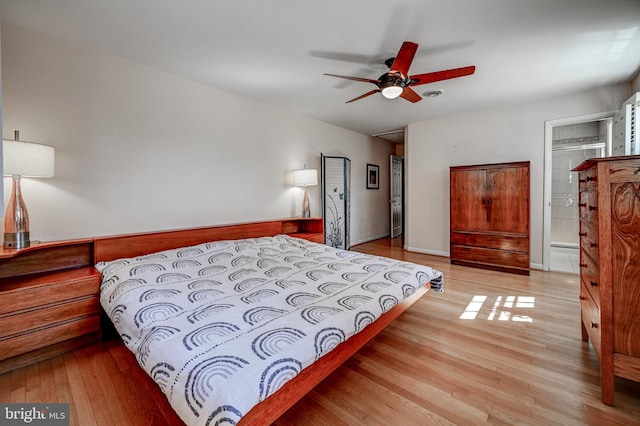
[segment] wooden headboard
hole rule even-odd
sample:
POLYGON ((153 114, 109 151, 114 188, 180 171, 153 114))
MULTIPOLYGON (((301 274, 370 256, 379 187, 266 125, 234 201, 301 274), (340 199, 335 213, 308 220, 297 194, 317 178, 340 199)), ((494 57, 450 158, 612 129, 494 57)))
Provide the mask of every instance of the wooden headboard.
POLYGON ((94 238, 94 263, 122 258, 133 257, 165 250, 226 239, 237 239, 273 236, 281 233, 295 236, 312 235, 322 235, 322 218, 289 218, 283 219, 255 222, 223 225, 206 227, 133 234, 99 237, 94 238))
POLYGON ((95 262, 112 260, 125 257, 133 257, 169 249, 194 245, 217 240, 251 238, 276 235, 281 232, 281 221, 273 221, 257 222, 196 228, 114 236, 100 237, 94 239, 94 258, 95 262))

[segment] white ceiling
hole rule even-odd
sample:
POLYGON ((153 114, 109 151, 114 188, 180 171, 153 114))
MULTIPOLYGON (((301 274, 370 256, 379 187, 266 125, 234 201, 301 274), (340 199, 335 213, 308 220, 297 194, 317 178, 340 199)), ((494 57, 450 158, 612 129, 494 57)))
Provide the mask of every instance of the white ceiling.
POLYGON ((320 1, 282 0, 0 0, 3 21, 94 47, 105 52, 272 105, 366 134, 383 133, 403 128, 407 124, 464 112, 515 104, 590 88, 630 81, 640 67, 640 0, 324 0, 320 1), (377 94, 347 105, 345 101, 376 88, 372 84, 329 78, 323 72, 376 79, 387 70, 383 60, 394 56, 405 39, 420 44, 409 74, 417 74, 471 65, 477 66, 475 75, 416 87, 418 93, 436 89, 444 92, 439 98, 428 98, 413 104, 402 99, 388 100, 377 94))

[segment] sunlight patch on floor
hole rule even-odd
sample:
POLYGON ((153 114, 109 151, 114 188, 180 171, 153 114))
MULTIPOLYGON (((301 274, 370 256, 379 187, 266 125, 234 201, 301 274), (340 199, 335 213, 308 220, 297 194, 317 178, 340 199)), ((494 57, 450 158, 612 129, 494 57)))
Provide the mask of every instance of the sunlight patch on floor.
POLYGON ((532 318, 519 312, 522 309, 533 309, 535 306, 535 297, 531 296, 497 296, 493 302, 486 295, 474 295, 461 315, 459 319, 466 320, 473 320, 483 316, 482 311, 486 304, 488 311, 485 318, 490 321, 496 320, 501 321, 526 322, 533 322, 532 318))

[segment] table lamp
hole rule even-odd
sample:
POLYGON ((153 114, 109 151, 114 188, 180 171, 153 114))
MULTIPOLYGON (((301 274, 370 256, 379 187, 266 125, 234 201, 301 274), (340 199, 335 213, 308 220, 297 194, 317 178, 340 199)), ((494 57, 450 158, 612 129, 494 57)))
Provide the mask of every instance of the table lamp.
POLYGON ((55 151, 52 146, 28 142, 19 141, 19 132, 15 130, 15 140, 3 140, 3 175, 12 177, 12 189, 5 216, 4 227, 4 248, 17 249, 30 246, 28 211, 22 196, 20 185, 21 177, 49 178, 54 176, 54 163, 55 151))
POLYGON ((293 185, 295 186, 304 187, 304 195, 302 203, 302 217, 310 217, 310 206, 307 188, 309 186, 314 186, 318 184, 317 173, 317 169, 300 169, 293 171, 293 185))

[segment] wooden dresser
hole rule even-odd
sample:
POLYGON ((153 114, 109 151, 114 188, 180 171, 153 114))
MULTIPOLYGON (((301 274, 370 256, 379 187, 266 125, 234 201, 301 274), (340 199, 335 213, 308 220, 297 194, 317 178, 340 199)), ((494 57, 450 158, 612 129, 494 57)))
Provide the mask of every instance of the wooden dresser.
POLYGON ((450 167, 450 263, 528 275, 530 270, 529 225, 530 211, 529 202, 530 162, 518 162, 467 166, 450 167))
POLYGON ((100 307, 98 298, 100 275, 92 266, 93 254, 93 241, 89 239, 36 244, 20 250, 0 249, 0 373, 62 353, 100 339, 100 307))
POLYGON ((600 363, 602 399, 605 404, 613 405, 614 387, 614 375, 640 382, 640 156, 626 156, 587 160, 573 170, 579 173, 580 248, 582 338, 586 341, 590 339, 600 363))

